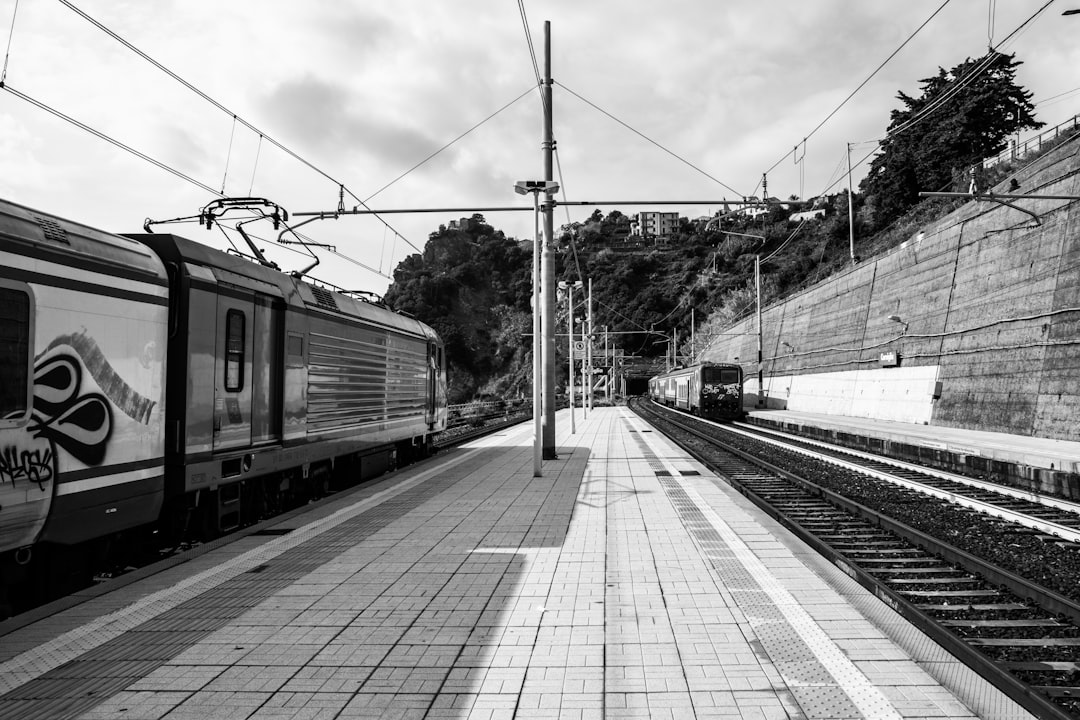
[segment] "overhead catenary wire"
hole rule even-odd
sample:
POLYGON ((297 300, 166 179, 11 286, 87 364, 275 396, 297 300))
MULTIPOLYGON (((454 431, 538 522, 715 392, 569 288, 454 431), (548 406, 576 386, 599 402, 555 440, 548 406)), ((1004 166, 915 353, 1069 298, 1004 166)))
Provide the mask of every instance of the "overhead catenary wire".
POLYGON ((1003 48, 1025 30, 1029 24, 1050 6, 1054 0, 1049 0, 1038 9, 1011 32, 996 46, 990 47, 982 59, 963 78, 958 78, 948 90, 937 97, 925 108, 900 126, 890 129, 882 139, 887 139, 904 132, 912 126, 923 120, 980 76, 995 60, 1003 48))
POLYGON ((253 164, 249 186, 248 196, 252 196, 254 183, 259 160, 260 156, 263 137, 260 133, 253 164))
POLYGON ((378 195, 459 141, 531 93, 536 89, 531 87, 525 91, 447 143, 377 190, 366 198, 364 202, 369 202, 378 195))
MULTIPOLYGON (((527 46, 533 69, 535 79, 538 87, 542 85, 541 74, 539 68, 539 64, 536 56, 535 47, 528 24, 527 16, 524 4, 524 0, 518 0, 519 13, 521 17, 527 46)), ((543 97, 541 94, 541 101, 543 104, 543 97)))
POLYGON ((0 88, 5 84, 8 70, 11 46, 13 40, 15 24, 18 11, 18 0, 15 0, 8 40, 6 48, 2 72, 0 72, 0 88))
POLYGON ((221 194, 224 195, 225 191, 231 157, 235 135, 236 125, 236 117, 234 114, 232 123, 228 148, 221 190, 221 194))
MULTIPOLYGON (((961 91, 987 69, 1004 47, 1025 32, 1029 25, 1055 1, 1048 0, 1014 29, 995 46, 990 48, 986 54, 975 67, 962 78, 957 80, 946 92, 936 98, 925 108, 901 125, 891 129, 880 139, 866 141, 856 144, 875 143, 875 147, 861 159, 852 165, 852 172, 863 164, 878 151, 877 144, 906 131, 928 117, 944 103, 961 91)), ((819 196, 825 194, 841 181, 847 178, 849 173, 845 172, 842 176, 820 192, 819 196)))
MULTIPOLYGON (((571 249, 578 280, 585 282, 585 277, 581 268, 575 240, 574 233, 569 233, 569 242, 571 249)), ((560 190, 565 196, 566 192, 560 158, 556 148, 553 152, 556 166, 559 177, 560 190)), ((568 226, 571 222, 568 204, 563 206, 566 214, 568 226)))
POLYGON ((721 186, 741 197, 743 194, 692 163, 631 126, 604 109, 582 96, 561 82, 554 82, 575 97, 642 138, 721 186))
MULTIPOLYGON (((370 210, 364 201, 341 182, 268 134, 258 128, 158 61, 76 6, 69 0, 59 0, 60 3, 136 54, 219 110, 235 118, 239 123, 294 159, 342 189, 365 208, 370 210)), ((402 235, 377 213, 372 213, 419 253, 422 250, 402 235)))
POLYGON ((88 125, 16 89, 9 84, 5 83, 2 88, 22 100, 31 104, 99 138, 108 142, 116 147, 158 167, 189 183, 198 187, 213 195, 223 196, 218 190, 198 180, 163 162, 129 146, 99 130, 88 125))
POLYGON ((1067 91, 1059 93, 1034 103, 1036 107, 1041 107, 1054 104, 1063 100, 1068 96, 1075 94, 1080 92, 1080 86, 1067 91))
MULTIPOLYGON (((841 109, 874 77, 930 22, 948 5, 951 0, 946 0, 902 43, 834 109, 805 136, 802 141, 804 143, 826 124, 841 109)), ((764 174, 769 173, 777 167, 790 155, 795 151, 787 152, 771 166, 764 174)))

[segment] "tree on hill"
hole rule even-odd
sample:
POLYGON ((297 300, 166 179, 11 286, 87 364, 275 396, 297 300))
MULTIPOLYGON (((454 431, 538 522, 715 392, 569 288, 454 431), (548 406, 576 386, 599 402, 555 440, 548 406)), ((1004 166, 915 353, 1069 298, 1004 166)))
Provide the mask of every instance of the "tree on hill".
POLYGON ((466 402, 478 391, 505 393, 514 390, 505 383, 512 383, 525 359, 529 343, 521 336, 526 327, 531 329, 531 250, 488 225, 482 215, 478 214, 454 227, 442 226, 431 235, 422 253, 406 257, 394 271, 394 281, 383 299, 394 310, 406 312, 428 324, 439 333, 446 346, 451 403, 466 402))
POLYGON ((917 98, 901 92, 897 95, 905 109, 893 110, 887 136, 859 189, 866 195, 874 226, 883 227, 919 201, 919 191, 967 190, 969 185, 966 168, 1005 149, 1007 137, 1021 129, 1038 129, 1044 125, 1034 118, 1031 94, 1015 83, 1015 70, 1021 63, 1012 56, 992 51, 978 60, 968 59, 948 71, 939 67, 938 75, 920 80, 923 89, 917 98))

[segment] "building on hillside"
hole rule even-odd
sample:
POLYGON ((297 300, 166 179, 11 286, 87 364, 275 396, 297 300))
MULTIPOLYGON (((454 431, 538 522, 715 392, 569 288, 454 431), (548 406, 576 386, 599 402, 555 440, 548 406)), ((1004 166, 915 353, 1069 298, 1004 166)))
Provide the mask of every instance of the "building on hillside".
POLYGON ((793 213, 789 218, 790 221, 798 222, 805 220, 819 219, 825 216, 825 209, 823 208, 816 209, 793 213))
POLYGON ((630 234, 642 237, 657 237, 661 238, 673 235, 679 230, 680 218, 678 212, 642 212, 634 215, 630 222, 630 234))

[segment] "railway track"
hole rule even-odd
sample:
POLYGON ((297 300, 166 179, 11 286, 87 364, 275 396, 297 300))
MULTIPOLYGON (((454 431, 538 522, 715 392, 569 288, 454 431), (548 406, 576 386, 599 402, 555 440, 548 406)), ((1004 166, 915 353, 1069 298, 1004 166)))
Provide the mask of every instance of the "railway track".
POLYGON ((1077 545, 1029 526, 881 479, 882 469, 857 469, 856 463, 837 465, 836 458, 815 454, 816 448, 785 449, 752 436, 651 405, 637 402, 634 409, 867 588, 1032 713, 1040 718, 1080 718, 1080 601, 1040 580, 1054 574, 1057 585, 1070 586, 1077 595, 1080 561, 1077 545))
POLYGON ((834 457, 837 462, 867 470, 882 478, 928 494, 1006 518, 1051 536, 1072 542, 1080 542, 1080 503, 1010 487, 858 451, 755 426, 738 423, 732 430, 777 446, 791 449, 804 448, 809 455, 834 457))

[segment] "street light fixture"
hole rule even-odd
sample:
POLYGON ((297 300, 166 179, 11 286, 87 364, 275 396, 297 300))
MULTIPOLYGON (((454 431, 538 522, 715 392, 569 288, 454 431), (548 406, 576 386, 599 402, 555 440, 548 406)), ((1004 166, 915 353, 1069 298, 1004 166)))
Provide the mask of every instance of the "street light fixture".
POLYGON ((903 320, 900 316, 896 315, 891 315, 886 318, 890 321, 895 322, 903 326, 903 333, 907 334, 906 333, 908 329, 908 323, 903 320))
MULTIPOLYGON (((534 198, 534 243, 532 272, 533 278, 533 405, 534 427, 534 477, 541 477, 541 459, 543 439, 543 412, 542 408, 543 392, 553 392, 553 388, 543 388, 543 369, 541 361, 541 344, 540 259, 540 239, 539 220, 540 216, 539 195, 542 192, 549 195, 558 191, 558 184, 550 181, 517 181, 515 185, 515 193, 522 195, 532 194, 534 198)), ((549 324, 552 318, 544 318, 549 324)))

